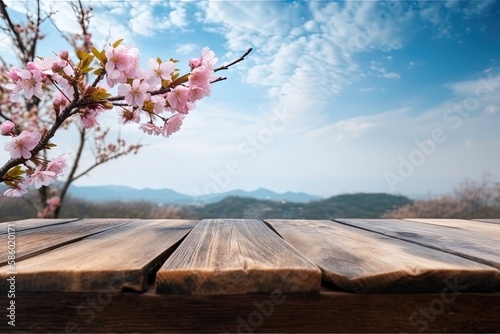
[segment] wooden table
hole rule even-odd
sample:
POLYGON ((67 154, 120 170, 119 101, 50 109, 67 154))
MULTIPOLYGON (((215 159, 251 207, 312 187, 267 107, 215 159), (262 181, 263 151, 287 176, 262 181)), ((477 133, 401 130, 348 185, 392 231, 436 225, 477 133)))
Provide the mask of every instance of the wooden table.
POLYGON ((165 332, 316 332, 500 332, 500 220, 473 221, 444 219, 373 220, 361 219, 310 220, 253 220, 211 219, 199 221, 179 220, 96 219, 32 219, 0 224, 1 247, 0 252, 1 332, 165 332), (15 265, 9 269, 8 257, 9 240, 15 240, 15 265), (10 310, 14 300, 15 328, 8 324, 10 310), (7 297, 12 288, 16 295, 7 297))

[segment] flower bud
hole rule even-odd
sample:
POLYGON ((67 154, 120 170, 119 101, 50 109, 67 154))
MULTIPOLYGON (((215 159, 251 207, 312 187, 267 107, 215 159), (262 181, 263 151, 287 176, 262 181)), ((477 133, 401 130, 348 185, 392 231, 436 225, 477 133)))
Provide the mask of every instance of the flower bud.
POLYGON ((106 109, 113 109, 114 106, 113 106, 112 102, 108 101, 105 101, 100 104, 106 109))
POLYGON ((37 69, 37 67, 35 63, 33 62, 28 62, 26 67, 27 67, 28 70, 33 70, 37 69))
POLYGON ((14 134, 13 132, 15 128, 15 124, 13 122, 9 121, 6 121, 0 124, 0 131, 2 135, 7 135, 14 134))
POLYGON ((64 60, 68 60, 69 54, 70 53, 66 50, 61 50, 59 54, 59 57, 64 60))
POLYGON ((189 60, 189 64, 191 68, 192 69, 196 68, 200 66, 202 62, 201 61, 199 58, 192 58, 189 60))

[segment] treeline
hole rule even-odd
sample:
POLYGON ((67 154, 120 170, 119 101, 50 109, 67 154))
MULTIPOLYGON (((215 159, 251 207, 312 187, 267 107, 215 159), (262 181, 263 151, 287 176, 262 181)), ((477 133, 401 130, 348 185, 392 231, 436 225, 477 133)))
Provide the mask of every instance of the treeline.
MULTIPOLYGON (((60 214, 60 218, 120 218, 169 219, 182 218, 182 208, 178 206, 166 206, 160 205, 150 202, 125 202, 117 201, 97 203, 74 198, 68 198, 65 202, 60 214)), ((0 200, 0 221, 9 221, 37 217, 37 212, 34 207, 27 200, 19 199, 4 198, 0 200)))
POLYGON ((415 201, 411 203, 397 208, 382 215, 383 218, 460 218, 464 219, 479 218, 500 218, 500 183, 489 183, 486 175, 481 181, 465 180, 450 194, 431 199, 425 200, 415 201))
POLYGON ((274 201, 237 197, 228 197, 216 203, 208 204, 201 207, 192 207, 186 208, 188 215, 200 218, 248 218, 265 219, 263 218, 276 219, 282 218, 289 219, 317 219, 344 218, 379 218, 386 212, 402 206, 411 203, 411 200, 403 196, 398 196, 380 193, 359 193, 357 194, 349 194, 334 196, 324 200, 313 201, 308 203, 299 203, 274 201))

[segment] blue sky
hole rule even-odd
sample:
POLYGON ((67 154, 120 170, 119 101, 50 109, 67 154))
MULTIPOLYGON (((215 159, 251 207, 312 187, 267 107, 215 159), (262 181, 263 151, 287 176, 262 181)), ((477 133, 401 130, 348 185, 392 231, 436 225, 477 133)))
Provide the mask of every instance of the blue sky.
MULTIPOLYGON (((198 103, 198 107, 189 114, 181 131, 168 139, 144 136, 132 125, 120 129, 113 113, 103 117, 100 122, 123 134, 131 142, 138 141, 149 145, 137 155, 111 162, 79 181, 77 185, 127 185, 139 188, 170 188, 189 194, 222 192, 238 188, 249 190, 264 187, 277 191, 302 191, 323 196, 356 192, 384 192, 411 195, 439 194, 450 191, 465 178, 479 179, 488 172, 492 181, 500 181, 500 35, 500 1, 451 1, 340 1, 91 1, 94 8, 91 30, 97 46, 123 37, 127 44, 139 47, 143 64, 151 57, 176 58, 181 60, 181 68, 187 69, 187 59, 197 55, 205 44, 215 50, 222 64, 236 58, 251 46, 254 50, 248 59, 224 74, 229 80, 215 84, 211 97, 198 103)), ((64 1, 44 1, 44 6, 59 9, 54 19, 61 30, 71 31, 75 29, 68 6, 64 1)), ((54 45, 64 45, 50 25, 45 24, 48 35, 39 52, 49 55, 54 45)), ((75 134, 62 134, 58 150, 71 152, 75 134)), ((22 1, 10 2, 13 9, 23 10, 22 1)), ((2 49, 8 50, 8 42, 1 39, 2 49)), ((86 152, 86 159, 92 162, 92 152, 86 152)))

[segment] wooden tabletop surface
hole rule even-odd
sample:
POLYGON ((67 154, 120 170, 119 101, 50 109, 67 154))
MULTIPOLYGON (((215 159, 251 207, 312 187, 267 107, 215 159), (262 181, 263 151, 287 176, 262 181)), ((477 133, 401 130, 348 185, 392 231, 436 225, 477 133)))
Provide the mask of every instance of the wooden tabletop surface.
MULTIPOLYGON (((18 298, 28 298, 35 305, 51 298, 54 304, 68 298, 67 303, 104 292, 119 295, 113 303, 131 301, 146 305, 176 300, 179 307, 197 300, 200 304, 223 300, 220 307, 247 308, 242 303, 253 296, 268 296, 274 311, 280 297, 287 296, 288 300, 301 300, 303 306, 320 302, 334 308, 334 298, 368 301, 376 295, 383 303, 400 299, 404 303, 421 302, 426 306, 438 297, 450 320, 460 307, 470 308, 477 303, 477 313, 468 320, 458 318, 441 325, 442 320, 427 320, 425 329, 417 317, 404 326, 386 327, 394 330, 417 331, 424 330, 453 331, 458 328, 494 332, 500 330, 500 220, 416 219, 395 220, 381 219, 290 220, 212 219, 200 220, 80 219, 30 219, 0 224, 1 245, 7 245, 9 225, 15 232, 16 252, 15 287, 18 298), (463 296, 463 302, 471 298, 478 301, 466 304, 442 302, 452 291, 463 296), (456 320, 462 327, 450 325, 456 320), (475 315, 478 324, 471 323, 475 315)), ((18 309, 18 325, 25 319, 25 329, 56 330, 57 324, 41 325, 39 321, 49 321, 43 316, 37 320, 36 311, 25 305, 18 309), (22 313, 30 311, 29 318, 22 313)), ((9 290, 12 271, 7 262, 9 249, 3 246, 0 250, 0 289, 2 294, 9 290)), ((167 330, 229 330, 216 325, 217 316, 212 316, 208 327, 192 327, 197 318, 191 319, 191 326, 163 328, 167 330)), ((242 317, 244 323, 236 321, 233 332, 269 330, 266 326, 251 326, 249 318, 242 317)), ((292 328, 275 326, 270 329, 281 331, 311 331, 334 327, 308 326, 304 318, 301 325, 292 328)), ((364 329, 371 331, 384 327, 361 327, 337 327, 344 331, 364 329)), ((96 331, 94 325, 85 322, 84 329, 96 331)), ((118 327, 109 326, 103 331, 120 331, 118 327)), ((411 311, 414 305, 400 307, 411 311)), ((66 306, 74 313, 77 306, 66 306)), ((411 318, 411 312, 400 318, 411 318)), ((0 331, 7 329, 2 322, 0 331)), ((393 323, 399 323, 394 315, 393 323)))

